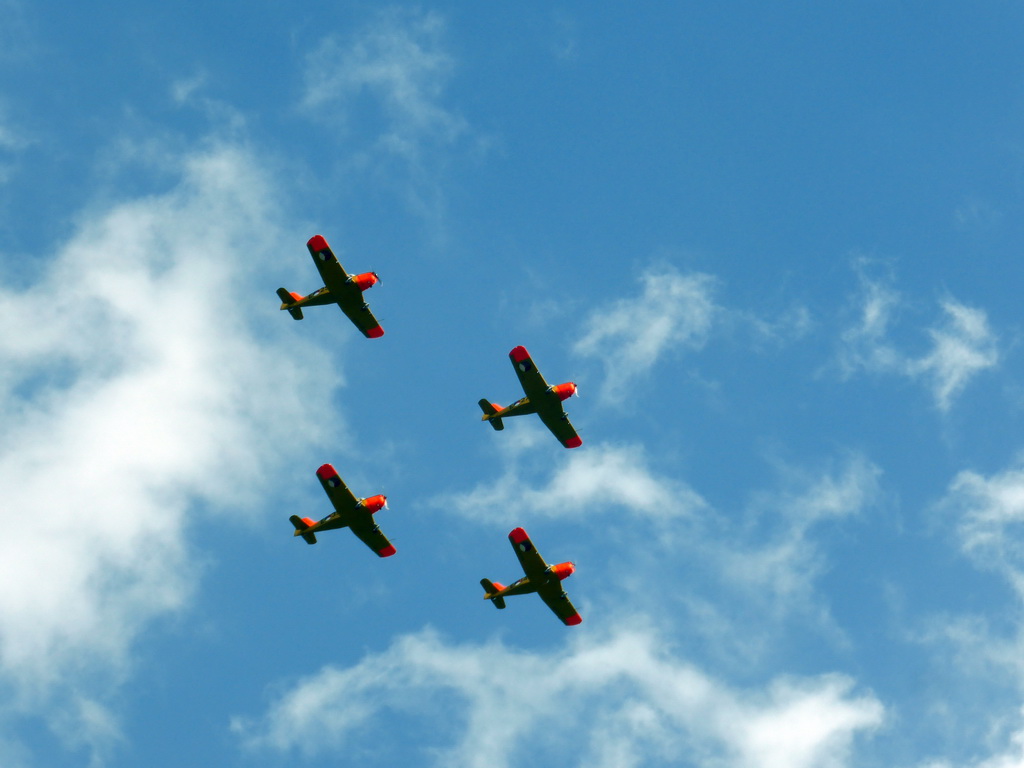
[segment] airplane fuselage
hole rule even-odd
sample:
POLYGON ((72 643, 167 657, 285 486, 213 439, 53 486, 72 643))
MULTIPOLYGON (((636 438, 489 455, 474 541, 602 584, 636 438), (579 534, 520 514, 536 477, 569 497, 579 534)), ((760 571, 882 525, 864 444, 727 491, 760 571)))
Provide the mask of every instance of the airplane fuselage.
POLYGON ((535 593, 546 587, 554 586, 572 574, 575 569, 575 564, 570 562, 549 566, 537 580, 533 581, 526 575, 510 585, 499 590, 489 597, 497 596, 501 597, 535 593))

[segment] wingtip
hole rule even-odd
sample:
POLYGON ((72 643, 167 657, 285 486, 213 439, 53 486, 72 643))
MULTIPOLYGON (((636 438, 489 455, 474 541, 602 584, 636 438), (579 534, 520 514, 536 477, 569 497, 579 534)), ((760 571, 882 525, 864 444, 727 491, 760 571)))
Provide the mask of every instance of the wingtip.
POLYGON ((378 551, 378 555, 383 558, 385 557, 389 557, 396 554, 397 550, 395 546, 391 544, 387 546, 378 551))
POLYGON ((385 332, 381 326, 377 326, 367 330, 365 335, 369 338, 379 338, 383 336, 385 332))
POLYGON ((529 353, 524 346, 520 345, 515 347, 510 351, 509 356, 513 361, 517 363, 529 357, 529 353))
POLYGON ((528 539, 528 535, 522 526, 511 530, 508 536, 513 543, 517 544, 528 539))
POLYGON ((331 463, 325 463, 317 469, 316 473, 319 479, 326 481, 329 478, 337 476, 338 473, 331 463))
POLYGON ((328 247, 325 239, 322 235, 316 234, 307 241, 307 247, 309 250, 314 252, 326 249, 328 247))
POLYGON ((581 614, 577 613, 572 616, 566 618, 564 623, 569 626, 573 626, 578 625, 582 622, 581 614))
POLYGON ((567 448, 575 448, 581 446, 583 441, 579 436, 575 436, 566 440, 563 445, 567 448))

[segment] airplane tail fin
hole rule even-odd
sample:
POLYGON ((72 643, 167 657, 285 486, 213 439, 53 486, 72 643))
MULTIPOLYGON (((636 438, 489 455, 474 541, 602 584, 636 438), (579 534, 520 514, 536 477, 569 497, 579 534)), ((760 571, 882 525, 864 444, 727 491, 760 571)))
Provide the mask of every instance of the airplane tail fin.
POLYGON ((491 425, 494 430, 499 431, 504 428, 503 422, 499 414, 501 409, 498 405, 492 403, 486 399, 481 399, 478 403, 484 413, 482 420, 486 421, 491 425))
POLYGON ((306 532, 310 526, 308 522, 296 515, 292 515, 289 519, 296 529, 295 533, 292 535, 301 535, 304 540, 309 544, 315 544, 317 540, 316 539, 315 534, 306 532))
POLYGON ((493 583, 485 578, 480 582, 485 591, 485 599, 490 599, 497 609, 504 609, 506 606, 504 598, 496 595, 500 590, 504 589, 504 585, 493 583))
POLYGON ((301 307, 291 306, 297 302, 296 296, 282 287, 277 290, 277 294, 282 301, 281 310, 287 310, 292 317, 297 320, 303 319, 303 313, 301 307))

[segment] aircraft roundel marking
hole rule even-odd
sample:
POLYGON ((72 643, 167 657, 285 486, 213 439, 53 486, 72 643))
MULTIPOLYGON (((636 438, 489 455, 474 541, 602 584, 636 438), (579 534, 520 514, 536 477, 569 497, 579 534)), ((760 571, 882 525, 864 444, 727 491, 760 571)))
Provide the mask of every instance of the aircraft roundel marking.
POLYGON ((318 258, 322 261, 327 261, 326 252, 322 251, 318 253, 318 258))
POLYGON ((338 476, 335 476, 328 479, 328 484, 332 487, 338 487, 340 484, 340 480, 338 476))
POLYGON ((526 545, 520 542, 519 547, 520 551, 524 552, 528 551, 528 549, 526 545))
POLYGON ((521 371, 525 372, 528 370, 528 366, 524 363, 520 363, 518 367, 521 371))

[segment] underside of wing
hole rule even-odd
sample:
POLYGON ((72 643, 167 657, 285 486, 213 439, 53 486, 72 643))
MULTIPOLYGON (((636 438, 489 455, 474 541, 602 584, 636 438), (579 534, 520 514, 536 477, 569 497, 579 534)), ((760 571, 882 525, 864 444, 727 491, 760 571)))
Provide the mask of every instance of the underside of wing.
POLYGON ((582 621, 582 617, 569 599, 567 594, 557 584, 539 590, 540 596, 552 611, 567 625, 579 625, 582 621))
POLYGON ((570 448, 580 447, 582 440, 578 435, 567 415, 559 404, 555 413, 539 412, 541 420, 545 425, 565 447, 570 448))
POLYGON ((360 297, 353 300, 342 300, 338 302, 339 306, 344 313, 367 338, 380 338, 385 332, 367 304, 360 297))
POLYGON ((537 551, 525 530, 520 527, 509 532, 509 540, 527 577, 534 581, 542 577, 548 566, 543 558, 537 551))
POLYGON ((548 384, 537 368, 525 347, 518 346, 510 351, 509 356, 525 394, 532 400, 541 396, 548 388, 548 384))
POLYGON ((388 557, 395 554, 397 550, 380 529, 373 521, 371 513, 361 510, 357 510, 350 525, 351 529, 360 540, 381 557, 388 557))
POLYGON ((356 507, 358 501, 330 463, 322 465, 318 470, 316 474, 336 511, 346 514, 356 507))

